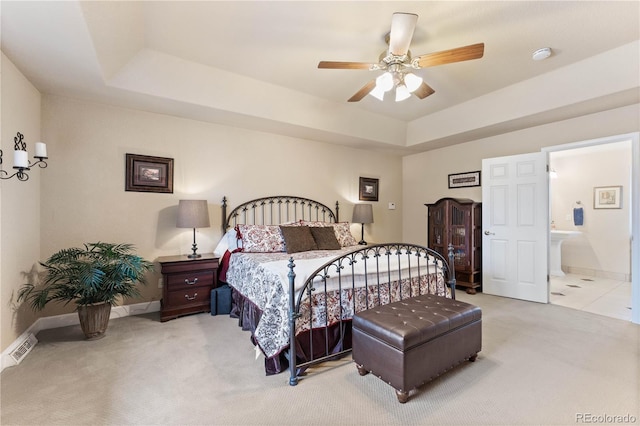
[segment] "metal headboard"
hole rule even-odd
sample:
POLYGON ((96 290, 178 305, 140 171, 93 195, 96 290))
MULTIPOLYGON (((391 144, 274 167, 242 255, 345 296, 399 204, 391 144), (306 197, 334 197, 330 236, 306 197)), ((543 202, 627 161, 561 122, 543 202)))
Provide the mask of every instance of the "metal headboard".
POLYGON ((222 205, 222 232, 226 232, 230 227, 234 227, 238 224, 254 224, 275 225, 287 222, 302 220, 330 222, 339 222, 339 204, 336 200, 335 211, 322 203, 304 197, 278 195, 280 196, 269 196, 256 199, 243 203, 236 207, 227 215, 227 199, 223 196, 222 205))

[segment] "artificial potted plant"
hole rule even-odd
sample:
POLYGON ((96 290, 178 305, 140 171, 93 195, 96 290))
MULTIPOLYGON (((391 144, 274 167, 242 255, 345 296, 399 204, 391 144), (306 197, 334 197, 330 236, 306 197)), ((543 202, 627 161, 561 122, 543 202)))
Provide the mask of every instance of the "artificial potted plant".
POLYGON ((53 255, 45 262, 40 262, 46 274, 41 285, 36 285, 29 283, 22 286, 19 292, 18 301, 27 301, 33 310, 41 310, 51 301, 62 302, 66 305, 72 301, 76 303, 81 327, 87 339, 97 339, 103 337, 108 325, 111 306, 116 304, 117 297, 136 297, 140 295, 138 288, 138 284, 146 284, 145 273, 154 269, 154 264, 135 254, 133 244, 86 243, 82 248, 73 248, 63 249, 53 255))

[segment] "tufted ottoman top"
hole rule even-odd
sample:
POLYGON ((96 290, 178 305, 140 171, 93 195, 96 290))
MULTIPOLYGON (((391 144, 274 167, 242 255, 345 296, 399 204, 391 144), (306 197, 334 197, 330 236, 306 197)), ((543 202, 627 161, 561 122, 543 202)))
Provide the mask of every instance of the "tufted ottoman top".
POLYGON ((400 350, 405 351, 415 346, 429 341, 452 330, 473 322, 481 320, 481 308, 467 303, 433 295, 424 295, 406 299, 386 305, 376 307, 357 313, 353 318, 353 327, 378 339, 400 350))

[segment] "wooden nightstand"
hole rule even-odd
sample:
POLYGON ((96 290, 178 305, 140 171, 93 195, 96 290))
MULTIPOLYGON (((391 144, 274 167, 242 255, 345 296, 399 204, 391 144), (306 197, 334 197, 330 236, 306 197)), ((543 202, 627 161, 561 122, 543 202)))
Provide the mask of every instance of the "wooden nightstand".
POLYGON ((189 259, 186 255, 180 256, 168 256, 158 258, 164 279, 161 318, 163 322, 183 315, 210 311, 210 298, 211 290, 217 286, 217 278, 218 258, 212 254, 204 254, 198 259, 189 259))

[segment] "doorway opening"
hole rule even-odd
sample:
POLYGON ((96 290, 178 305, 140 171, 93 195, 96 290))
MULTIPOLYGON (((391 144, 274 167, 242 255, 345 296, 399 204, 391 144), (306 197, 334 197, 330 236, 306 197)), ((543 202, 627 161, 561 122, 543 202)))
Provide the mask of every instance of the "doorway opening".
POLYGON ((549 152, 549 163, 552 174, 549 182, 550 264, 549 302, 555 304, 638 323, 639 310, 638 243, 638 226, 634 227, 638 213, 638 167, 638 133, 580 142, 542 149, 549 152), (621 198, 603 210, 594 198, 601 188, 611 188, 621 198), (558 243, 558 234, 562 237, 558 243))

